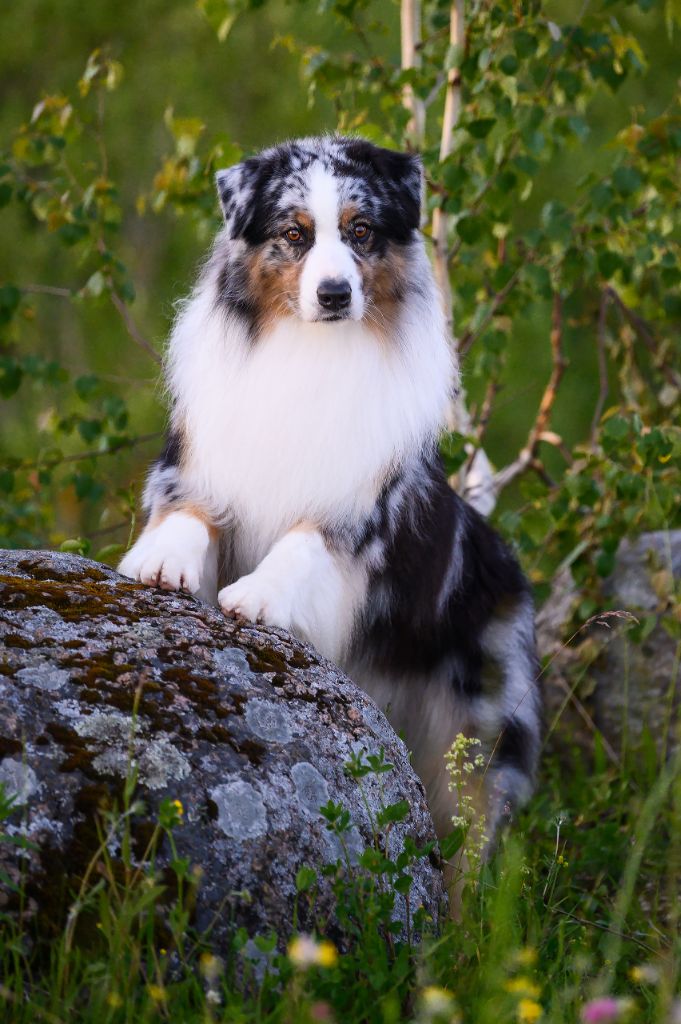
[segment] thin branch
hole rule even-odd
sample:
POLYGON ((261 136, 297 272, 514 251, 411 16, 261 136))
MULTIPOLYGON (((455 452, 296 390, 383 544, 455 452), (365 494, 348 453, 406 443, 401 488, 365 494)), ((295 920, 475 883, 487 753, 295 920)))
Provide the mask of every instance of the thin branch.
POLYGON ((68 455, 61 455, 57 457, 48 457, 44 459, 39 459, 26 463, 21 463, 17 468, 26 471, 41 469, 46 467, 51 468, 66 463, 74 463, 94 458, 115 454, 122 450, 135 447, 140 444, 163 437, 162 432, 155 432, 120 441, 114 447, 103 449, 95 449, 68 455))
MULTIPOLYGON (((109 292, 112 303, 122 319, 128 333, 132 340, 146 352, 158 365, 162 365, 161 357, 149 342, 142 334, 136 324, 127 306, 110 283, 109 292)), ((48 285, 36 284, 21 286, 20 291, 29 294, 45 294, 72 300, 76 294, 71 289, 48 285)))
MULTIPOLYGON (((421 49, 421 0, 401 0, 401 70, 409 70, 420 67, 422 62, 421 49)), ((420 148, 424 142, 426 114, 424 101, 416 96, 411 84, 405 84, 403 88, 403 105, 411 115, 407 127, 407 134, 415 148, 420 148)))
MULTIPOLYGON (((638 336, 653 355, 657 354, 657 343, 648 323, 631 309, 622 299, 614 288, 608 287, 606 291, 607 295, 616 305, 624 317, 633 328, 638 336)), ((659 368, 669 383, 677 388, 681 388, 681 374, 672 367, 663 362, 659 368)))
POLYGON ((531 254, 528 254, 524 263, 516 269, 502 289, 493 296, 489 308, 482 321, 474 331, 468 330, 460 339, 458 345, 459 352, 462 357, 466 355, 475 342, 483 333, 498 310, 515 286, 527 262, 531 261, 531 254))
POLYGON ((494 489, 497 494, 513 480, 530 468, 536 468, 536 455, 540 441, 548 439, 547 431, 556 397, 567 363, 564 356, 562 346, 562 300, 559 292, 555 292, 553 299, 550 337, 552 354, 552 371, 542 396, 535 420, 528 434, 526 443, 515 460, 496 474, 493 481, 494 489))
POLYGON ((114 289, 110 286, 109 293, 112 303, 121 317, 128 333, 132 340, 146 352, 158 365, 162 365, 162 360, 160 356, 139 330, 130 312, 129 308, 114 289))
POLYGON ((73 298, 74 293, 70 289, 48 285, 34 284, 22 286, 18 289, 23 293, 32 294, 45 294, 69 299, 73 298))
POLYGON ((597 345, 599 380, 599 393, 594 412, 591 425, 591 444, 595 444, 597 431, 609 391, 609 385, 607 367, 606 340, 606 328, 607 310, 609 299, 608 289, 604 289, 601 296, 599 311, 597 334, 597 345))

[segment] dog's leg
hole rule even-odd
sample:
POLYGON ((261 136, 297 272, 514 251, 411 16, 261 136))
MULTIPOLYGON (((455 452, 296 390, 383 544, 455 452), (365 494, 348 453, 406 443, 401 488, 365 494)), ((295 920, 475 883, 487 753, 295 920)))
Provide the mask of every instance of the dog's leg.
POLYGON ((177 510, 152 520, 119 565, 119 572, 141 582, 168 590, 183 590, 214 603, 217 589, 217 531, 197 511, 177 510))
POLYGON ((235 615, 288 629, 313 644, 330 659, 338 660, 350 636, 355 613, 364 585, 364 573, 339 551, 332 549, 325 537, 313 525, 301 524, 284 535, 272 548, 256 569, 220 591, 218 601, 226 615, 235 615))

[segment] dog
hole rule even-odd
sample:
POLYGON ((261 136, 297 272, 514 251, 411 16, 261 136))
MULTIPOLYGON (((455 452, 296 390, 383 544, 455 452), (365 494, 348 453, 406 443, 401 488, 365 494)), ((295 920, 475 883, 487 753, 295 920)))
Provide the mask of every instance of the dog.
POLYGON ((416 154, 389 151, 358 138, 327 136, 283 143, 216 174, 224 222, 189 298, 180 307, 170 340, 166 370, 171 416, 165 448, 149 473, 143 499, 148 524, 119 566, 122 574, 168 590, 182 589, 219 605, 225 614, 289 629, 342 667, 384 710, 411 750, 440 837, 450 832, 457 805, 443 758, 458 733, 480 739, 486 759, 482 800, 488 835, 532 792, 540 738, 540 714, 532 600, 528 584, 511 552, 484 519, 449 487, 437 448, 457 375, 441 303, 420 229, 423 170, 416 154))

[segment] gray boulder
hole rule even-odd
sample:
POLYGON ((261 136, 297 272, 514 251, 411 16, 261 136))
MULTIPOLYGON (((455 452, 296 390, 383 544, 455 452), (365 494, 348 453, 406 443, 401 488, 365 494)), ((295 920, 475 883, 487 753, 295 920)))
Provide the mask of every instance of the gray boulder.
POLYGON ((572 619, 580 597, 568 570, 556 577, 551 595, 536 619, 540 653, 550 661, 544 678, 549 722, 558 721, 558 733, 571 741, 588 741, 594 728, 599 728, 615 757, 623 744, 636 746, 645 730, 654 740, 662 756, 679 742, 679 707, 681 695, 680 639, 681 531, 656 531, 620 543, 612 575, 604 581, 602 591, 604 612, 585 625, 572 619), (640 623, 633 632, 634 618, 640 623))
MULTIPOLYGON (((17 804, 4 832, 30 840, 30 849, 0 841, 0 871, 14 884, 24 875, 29 914, 44 935, 61 929, 74 894, 101 838, 105 810, 121 806, 125 779, 137 772, 135 796, 144 806, 132 818, 133 847, 140 856, 164 799, 181 800, 184 822, 174 830, 178 856, 200 869, 193 924, 199 932, 209 928, 216 948, 226 948, 232 928, 243 925, 252 937, 273 930, 284 938, 293 927, 297 870, 304 865, 318 869, 347 855, 351 864, 375 838, 371 823, 383 805, 407 799, 411 809, 406 819, 380 829, 379 842, 388 856, 396 857, 408 835, 421 847, 435 835, 421 784, 409 765, 407 751, 376 706, 335 667, 282 631, 226 620, 215 610, 184 595, 156 591, 125 579, 107 567, 70 554, 0 551, 0 779, 17 804), (343 764, 360 750, 376 755, 382 747, 394 770, 357 781, 347 776, 343 764), (330 800, 344 804, 354 822, 343 843, 329 830, 318 808, 330 800)), ((398 897, 394 916, 404 924, 421 905, 436 924, 443 898, 442 878, 435 856, 418 859, 407 898, 398 897)), ((343 939, 334 920, 334 900, 330 881, 320 876, 316 899, 299 901, 298 926, 313 927, 315 919, 329 917, 331 933, 343 939)), ((0 889, 0 910, 12 911, 17 899, 12 883, 0 889)), ((172 855, 167 843, 160 850, 159 868, 167 867, 172 855)), ((108 850, 115 863, 120 854, 113 836, 108 850)))

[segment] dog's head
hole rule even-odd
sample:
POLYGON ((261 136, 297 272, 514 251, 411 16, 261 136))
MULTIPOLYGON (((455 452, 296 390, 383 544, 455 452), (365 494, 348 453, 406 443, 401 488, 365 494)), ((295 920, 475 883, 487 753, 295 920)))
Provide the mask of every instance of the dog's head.
POLYGON ((336 136, 305 139, 283 144, 217 174, 217 185, 228 237, 237 243, 229 271, 220 278, 225 300, 245 312, 258 330, 285 315, 307 321, 363 320, 380 330, 392 318, 407 289, 410 254, 418 234, 422 188, 422 168, 415 155, 385 150, 363 140, 336 136))

